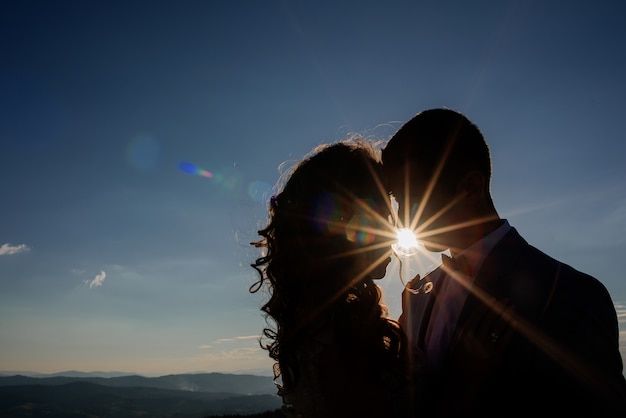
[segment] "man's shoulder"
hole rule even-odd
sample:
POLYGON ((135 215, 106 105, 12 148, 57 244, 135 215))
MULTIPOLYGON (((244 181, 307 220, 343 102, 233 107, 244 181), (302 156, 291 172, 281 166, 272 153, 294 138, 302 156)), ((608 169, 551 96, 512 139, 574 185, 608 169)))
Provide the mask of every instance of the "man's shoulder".
POLYGON ((537 277, 540 272, 549 271, 553 272, 560 263, 558 260, 539 249, 524 239, 514 227, 511 227, 510 231, 495 245, 488 257, 502 270, 508 271, 510 273, 515 271, 526 272, 533 272, 532 276, 537 277))
POLYGON ((527 242, 513 227, 511 232, 500 242, 506 247, 502 252, 509 260, 510 276, 521 278, 526 281, 530 281, 543 284, 547 291, 553 292, 557 287, 570 293, 583 293, 589 296, 594 293, 604 298, 608 295, 608 291, 602 282, 590 274, 582 271, 565 262, 559 260, 527 242))
POLYGON ((497 255, 498 253, 506 257, 511 263, 511 265, 521 269, 528 270, 539 271, 546 270, 552 273, 556 269, 560 270, 560 274, 564 274, 570 276, 580 276, 589 279, 597 280, 589 274, 581 271, 562 261, 555 258, 527 241, 512 227, 509 232, 495 247, 493 253, 497 255))

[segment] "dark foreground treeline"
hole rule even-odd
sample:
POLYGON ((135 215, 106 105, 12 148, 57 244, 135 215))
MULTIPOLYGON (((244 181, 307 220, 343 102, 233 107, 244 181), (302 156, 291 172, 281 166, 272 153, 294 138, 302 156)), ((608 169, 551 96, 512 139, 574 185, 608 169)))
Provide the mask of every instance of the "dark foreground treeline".
POLYGON ((283 414, 281 408, 273 411, 269 411, 261 413, 249 415, 243 415, 237 414, 233 415, 209 416, 203 418, 286 418, 283 414))
MULTIPOLYGON (((169 389, 160 387, 132 386, 119 386, 119 380, 108 386, 78 379, 65 384, 65 380, 54 380, 19 377, 17 385, 15 377, 0 377, 0 417, 15 418, 38 417, 63 418, 135 418, 139 416, 155 418, 190 418, 240 416, 263 418, 280 417, 281 399, 275 395, 252 390, 247 394, 223 391, 219 391, 211 381, 211 375, 189 378, 185 383, 201 380, 202 385, 198 385, 192 390, 169 389), (197 390, 201 386, 206 390, 197 390), (210 388, 215 391, 206 391, 210 388)), ((163 379, 157 380, 140 381, 141 384, 163 386, 163 379)), ((249 377, 228 376, 231 379, 249 382, 249 377)), ((224 375, 215 375, 216 379, 224 379, 224 375)), ((233 382, 229 380, 229 389, 235 386, 233 382)), ((175 381, 185 380, 179 376, 175 381)), ((110 384, 109 380, 103 382, 110 384)))

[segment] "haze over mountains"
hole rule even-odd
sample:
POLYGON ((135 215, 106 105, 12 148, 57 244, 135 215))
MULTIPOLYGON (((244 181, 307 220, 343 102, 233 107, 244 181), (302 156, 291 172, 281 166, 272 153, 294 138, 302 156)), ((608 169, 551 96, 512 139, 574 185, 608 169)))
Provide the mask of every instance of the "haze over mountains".
POLYGON ((174 416, 183 418, 215 416, 234 414, 249 415, 279 409, 283 402, 276 394, 276 388, 271 377, 266 376, 213 373, 183 374, 149 377, 125 374, 120 376, 120 372, 65 372, 48 375, 30 376, 0 372, 0 417, 27 417, 37 416, 60 417, 115 417, 124 418, 133 416, 168 417, 174 416))
POLYGON ((14 376, 18 375, 23 376, 40 378, 61 376, 70 377, 101 377, 105 378, 125 376, 139 375, 141 374, 136 373, 116 371, 108 371, 110 372, 100 371, 85 372, 72 370, 53 373, 43 373, 28 371, 11 370, 7 371, 0 371, 0 376, 14 376))

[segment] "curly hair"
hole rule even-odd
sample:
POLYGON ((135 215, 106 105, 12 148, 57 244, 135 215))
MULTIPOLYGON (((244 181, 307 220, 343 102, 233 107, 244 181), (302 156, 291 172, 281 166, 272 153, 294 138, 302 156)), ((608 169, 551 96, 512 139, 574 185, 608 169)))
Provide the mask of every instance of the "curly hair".
MULTIPOLYGON (((367 211, 367 217, 377 218, 383 229, 391 227, 386 218, 378 212, 389 208, 388 196, 384 188, 379 154, 374 144, 359 136, 342 141, 318 146, 289 172, 285 174, 286 182, 281 192, 270 199, 268 224, 258 232, 261 239, 251 244, 263 250, 262 255, 251 265, 258 273, 258 279, 249 289, 252 294, 266 288, 270 297, 262 306, 267 325, 259 344, 275 362, 274 375, 280 394, 286 399, 298 384, 303 365, 298 353, 317 336, 329 331, 324 329, 332 322, 332 338, 339 347, 342 366, 358 373, 389 391, 394 376, 403 374, 406 351, 404 334, 396 321, 388 317, 388 310, 382 300, 381 289, 362 270, 362 266, 353 260, 359 249, 368 251, 380 250, 384 245, 373 246, 367 239, 349 238, 346 234, 349 221, 360 209, 367 211), (360 206, 357 202, 365 200, 368 206, 360 206)), ((371 228, 366 230, 368 234, 377 233, 371 228)))

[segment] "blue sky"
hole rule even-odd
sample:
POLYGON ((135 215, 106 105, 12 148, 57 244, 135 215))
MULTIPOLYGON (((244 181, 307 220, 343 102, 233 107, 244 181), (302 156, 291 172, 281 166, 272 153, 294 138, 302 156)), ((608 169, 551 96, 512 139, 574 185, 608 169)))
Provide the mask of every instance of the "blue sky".
MULTIPOLYGON (((626 357, 626 204, 626 48, 625 5, 620 1, 583 2, 497 1, 239 1, 7 1, 0 2, 0 310, 0 370, 55 372, 66 370, 135 372, 149 376, 200 371, 270 373, 271 363, 255 341, 264 325, 259 309, 263 296, 246 291, 256 277, 249 265, 257 254, 248 246, 265 220, 265 202, 284 162, 298 159, 319 143, 337 140, 353 132, 384 140, 421 109, 444 106, 462 111, 481 128, 492 148, 494 176, 492 190, 497 208, 534 246, 596 277, 608 287, 620 316, 621 350, 626 357)), ((399 315, 398 265, 394 262, 382 284, 393 316, 399 315)), ((429 268, 427 259, 405 265, 412 273, 429 268)))

